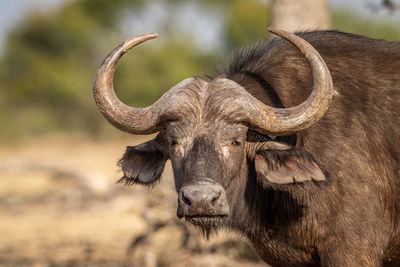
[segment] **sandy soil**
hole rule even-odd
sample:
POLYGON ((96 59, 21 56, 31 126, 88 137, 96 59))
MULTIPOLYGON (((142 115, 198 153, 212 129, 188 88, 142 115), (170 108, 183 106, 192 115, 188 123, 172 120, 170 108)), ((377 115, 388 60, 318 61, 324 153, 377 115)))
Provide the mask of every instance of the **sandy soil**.
POLYGON ((250 244, 245 240, 232 233, 223 233, 213 237, 206 242, 197 230, 176 218, 176 197, 169 163, 164 173, 161 183, 153 189, 136 186, 130 187, 114 184, 121 175, 116 163, 124 151, 126 145, 133 145, 145 141, 149 137, 136 137, 123 141, 104 142, 75 139, 53 139, 35 140, 19 144, 0 146, 0 266, 194 266, 266 266, 256 256, 250 244))

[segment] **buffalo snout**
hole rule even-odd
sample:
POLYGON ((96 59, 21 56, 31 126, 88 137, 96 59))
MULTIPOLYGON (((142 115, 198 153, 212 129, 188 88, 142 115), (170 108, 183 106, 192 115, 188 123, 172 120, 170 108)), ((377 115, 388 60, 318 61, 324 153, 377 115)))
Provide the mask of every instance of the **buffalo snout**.
POLYGON ((206 184, 204 185, 195 185, 185 186, 180 190, 178 198, 178 209, 177 213, 178 217, 190 217, 197 216, 195 217, 208 216, 229 216, 229 207, 225 191, 221 185, 217 184, 206 184))

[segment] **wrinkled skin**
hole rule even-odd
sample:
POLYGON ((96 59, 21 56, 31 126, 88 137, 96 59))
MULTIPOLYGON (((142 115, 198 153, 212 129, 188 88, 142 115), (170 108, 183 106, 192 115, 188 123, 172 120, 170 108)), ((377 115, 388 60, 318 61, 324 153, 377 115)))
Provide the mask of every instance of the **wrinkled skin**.
MULTIPOLYGON (((248 175, 257 176, 247 168, 257 166, 256 172, 259 173, 260 184, 267 187, 277 181, 281 184, 287 183, 311 181, 315 180, 324 181, 325 177, 312 157, 305 153, 295 153, 293 147, 281 142, 273 141, 271 137, 255 133, 240 123, 233 123, 231 113, 226 109, 221 113, 221 103, 212 100, 220 97, 220 90, 215 90, 215 86, 220 87, 222 83, 232 83, 223 78, 217 79, 209 83, 200 78, 194 78, 190 84, 196 84, 192 93, 197 94, 199 100, 196 106, 193 100, 190 106, 181 109, 182 119, 169 122, 164 131, 160 132, 155 139, 136 147, 129 147, 121 162, 124 173, 123 183, 131 183, 152 184, 160 178, 166 159, 171 159, 174 173, 176 190, 178 194, 178 217, 185 217, 190 222, 200 227, 207 237, 211 231, 223 226, 231 227, 244 217, 250 216, 249 211, 242 213, 242 206, 248 196, 243 190, 248 184, 248 175), (211 211, 196 211, 197 215, 183 211, 182 188, 192 185, 222 186, 223 190, 223 195, 227 197, 225 206, 211 211), (266 151, 279 152, 291 151, 280 159, 274 159, 275 154, 270 156, 259 154, 266 151), (274 170, 269 181, 261 175, 267 170, 274 170), (187 215, 196 215, 200 218, 191 218, 187 215), (288 172, 291 179, 285 179, 288 172), (144 161, 150 165, 143 166, 144 161), (144 152, 138 153, 137 148, 144 152)), ((251 232, 257 230, 243 228, 244 232, 251 232)), ((246 223, 252 229, 253 225, 246 223)), ((230 100, 227 95, 224 99, 230 100)))
POLYGON ((228 227, 248 236, 262 259, 274 266, 400 266, 400 141, 399 117, 400 95, 400 43, 377 40, 335 32, 312 32, 302 36, 319 51, 330 70, 334 83, 336 94, 325 116, 314 126, 293 136, 267 136, 256 133, 240 120, 245 109, 235 102, 235 87, 240 86, 268 105, 279 107, 298 105, 309 95, 311 80, 308 66, 303 57, 289 45, 276 40, 266 45, 260 45, 238 56, 224 74, 207 81, 201 78, 191 78, 180 84, 187 88, 187 100, 179 104, 179 118, 168 122, 155 139, 139 146, 129 147, 121 161, 124 177, 121 181, 127 183, 152 184, 158 180, 168 159, 172 162, 178 201, 178 215, 201 228, 206 234, 221 227, 228 227), (202 202, 194 190, 197 187, 213 196, 207 202, 202 202), (204 203, 203 207, 192 209, 199 203, 204 203))

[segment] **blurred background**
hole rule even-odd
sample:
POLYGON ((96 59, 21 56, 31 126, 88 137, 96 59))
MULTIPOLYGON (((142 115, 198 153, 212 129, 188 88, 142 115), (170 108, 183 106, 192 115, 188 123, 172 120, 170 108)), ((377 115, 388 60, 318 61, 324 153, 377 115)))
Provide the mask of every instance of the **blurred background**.
POLYGON ((213 74, 239 48, 269 37, 266 27, 271 25, 292 31, 321 28, 333 29, 391 40, 400 40, 400 0, 304 0, 300 1, 280 0, 89 0, 2 0, 0 7, 0 266, 264 266, 245 239, 232 233, 222 233, 206 242, 194 229, 176 218, 176 198, 170 166, 166 168, 161 184, 152 189, 140 187, 126 187, 114 184, 121 175, 116 163, 127 145, 135 145, 151 137, 127 135, 110 126, 98 111, 93 100, 91 89, 95 71, 107 53, 126 38, 148 32, 158 32, 160 37, 137 48, 122 59, 118 66, 115 78, 115 86, 118 96, 127 104, 140 107, 150 105, 164 92, 183 79, 198 74, 213 74))

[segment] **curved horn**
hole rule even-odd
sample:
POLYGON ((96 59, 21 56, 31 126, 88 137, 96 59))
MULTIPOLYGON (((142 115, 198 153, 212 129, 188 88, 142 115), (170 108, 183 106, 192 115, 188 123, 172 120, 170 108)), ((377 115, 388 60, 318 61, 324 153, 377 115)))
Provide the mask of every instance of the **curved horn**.
POLYGON ((159 35, 155 33, 148 34, 145 34, 128 39, 109 53, 103 61, 97 71, 93 87, 93 94, 98 108, 107 120, 116 127, 124 131, 135 134, 148 134, 156 132, 160 110, 160 99, 156 103, 149 107, 143 108, 135 108, 126 105, 119 100, 114 91, 113 84, 113 78, 116 66, 120 58, 130 49, 141 43, 151 39, 155 38, 159 35))
POLYGON ((310 44, 300 37, 294 34, 281 30, 268 28, 269 31, 285 39, 298 48, 307 60, 311 69, 313 79, 312 92, 306 101, 297 106, 289 108, 275 108, 267 106, 260 101, 255 100, 256 108, 255 114, 252 114, 250 120, 256 131, 267 134, 278 135, 289 135, 299 131, 307 129, 319 120, 324 115, 328 108, 333 94, 333 88, 332 79, 328 68, 319 54, 310 44))

